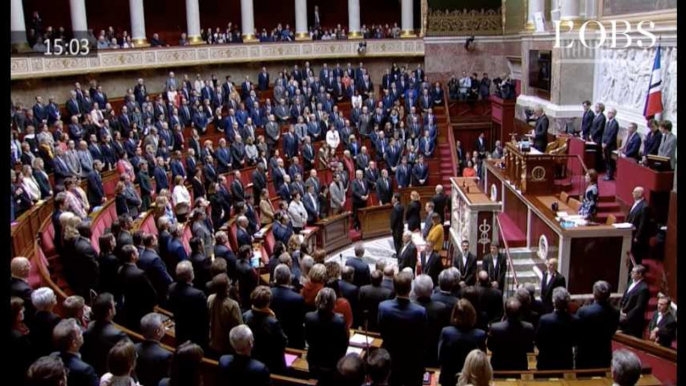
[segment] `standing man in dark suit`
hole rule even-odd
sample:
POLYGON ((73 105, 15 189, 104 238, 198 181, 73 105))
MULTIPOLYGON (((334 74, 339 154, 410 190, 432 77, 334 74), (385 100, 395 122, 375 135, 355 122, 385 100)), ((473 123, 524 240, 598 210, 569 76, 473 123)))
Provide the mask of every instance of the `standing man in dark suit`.
POLYGON ((602 137, 602 147, 606 170, 606 175, 603 179, 606 181, 614 180, 614 175, 616 167, 616 162, 613 156, 613 151, 617 149, 617 137, 619 129, 619 125, 615 118, 616 114, 616 108, 611 108, 608 112, 608 121, 602 137))
POLYGON ((100 173, 103 167, 102 161, 96 159, 93 163, 93 169, 88 173, 87 182, 88 189, 87 194, 89 203, 92 208, 98 207, 106 202, 106 199, 103 185, 100 173))
POLYGON ((575 352, 575 367, 578 369, 609 368, 612 358, 612 340, 619 324, 619 311, 609 304, 611 289, 610 285, 604 281, 597 281, 593 286, 594 302, 579 309, 576 314, 579 320, 578 331, 583 332, 578 335, 577 345, 575 352))
POLYGON ((581 130, 581 135, 582 139, 586 140, 590 139, 591 127, 595 118, 595 114, 591 109, 592 103, 587 100, 582 103, 584 113, 582 117, 581 130))
POLYGON ((370 272, 369 266, 363 259, 365 251, 363 243, 357 243, 354 248, 355 258, 348 258, 345 265, 355 268, 354 279, 353 283, 358 287, 362 287, 363 286, 371 283, 370 272))
POLYGON ((573 348, 576 343, 576 338, 579 332, 577 329, 578 320, 576 316, 572 315, 568 312, 568 308, 570 296, 566 289, 562 287, 554 288, 552 296, 552 300, 554 304, 554 312, 542 316, 539 320, 535 338, 536 344, 539 351, 537 362, 537 370, 558 370, 573 369, 574 365, 573 358, 573 348))
POLYGON ((415 272, 416 268, 417 256, 417 251, 416 247, 412 241, 412 233, 408 230, 403 232, 402 237, 402 246, 398 253, 398 270, 401 271, 405 268, 411 268, 412 272, 415 272))
POLYGON ((89 364, 83 361, 79 351, 84 342, 81 329, 75 319, 64 319, 55 326, 52 336, 58 352, 56 355, 60 357, 68 373, 65 380, 64 384, 76 386, 95 386, 99 385, 99 380, 98 375, 93 367, 89 364))
POLYGON ((632 192, 634 202, 631 207, 627 216, 626 221, 633 225, 633 232, 632 237, 631 252, 634 258, 635 263, 640 265, 647 252, 649 239, 651 235, 651 212, 649 207, 644 198, 644 188, 640 187, 636 187, 632 192))
POLYGON ((382 302, 379 306, 378 324, 383 341, 383 346, 389 353, 392 359, 391 370, 391 385, 421 386, 424 372, 424 355, 428 320, 426 310, 421 306, 410 302, 409 296, 411 291, 412 275, 405 272, 400 272, 394 276, 394 287, 396 294, 396 298, 382 302))
POLYGON ((445 210, 449 201, 449 197, 445 194, 443 186, 439 184, 436 186, 435 191, 436 194, 432 197, 431 201, 433 202, 434 206, 434 211, 439 215, 441 220, 442 225, 445 221, 445 210))
MULTIPOLYGON (((404 208, 400 202, 400 193, 396 193, 392 195, 391 202, 393 206, 390 218, 390 228, 392 232, 393 240, 396 255, 399 259, 401 252, 400 254, 401 246, 401 239, 403 236, 403 232, 404 226, 403 222, 404 214, 404 208)), ((383 172, 387 173, 385 170, 383 172)), ((378 190, 378 183, 377 188, 378 190)))
POLYGON ((160 340, 165 336, 165 327, 163 324, 161 315, 156 313, 149 313, 142 318, 140 324, 140 330, 145 340, 136 344, 137 360, 136 374, 140 383, 144 385, 158 385, 160 380, 169 376, 169 374, 173 353, 161 347, 160 340))
POLYGON ((126 338, 126 334, 122 331, 115 327, 112 321, 116 313, 116 310, 113 296, 109 293, 101 293, 95 300, 92 307, 93 319, 89 324, 84 334, 84 343, 81 349, 82 356, 85 361, 93 366, 97 374, 103 374, 107 372, 107 357, 110 350, 118 341, 126 338))
POLYGON ((375 181, 377 197, 379 201, 379 205, 385 205, 392 202, 392 196, 394 196, 392 182, 389 178, 387 169, 383 169, 381 172, 381 176, 375 181))
POLYGON ((303 296, 293 290, 291 283, 291 272, 289 268, 286 264, 279 264, 274 271, 275 284, 272 288, 272 299, 270 306, 276 317, 280 322, 285 333, 288 338, 288 347, 299 349, 304 349, 305 345, 304 325, 305 311, 305 305, 303 296))
POLYGON ((620 304, 620 329, 625 333, 641 339, 643 338, 643 331, 645 327, 645 314, 650 298, 650 292, 647 285, 644 280, 644 275, 646 270, 644 266, 640 265, 635 265, 631 271, 632 282, 625 292, 620 304))
POLYGON ((420 259, 422 274, 426 274, 432 278, 433 283, 437 283, 439 282, 438 278, 440 273, 443 269, 442 260, 439 254, 434 250, 433 246, 433 242, 428 241, 425 248, 425 251, 421 253, 420 259))
POLYGON ((677 321, 671 310, 671 298, 664 296, 659 296, 657 306, 657 310, 649 324, 650 340, 655 342, 661 346, 671 348, 673 342, 676 338, 677 321))
POLYGON ((141 253, 138 263, 139 268, 143 269, 150 280, 157 293, 158 299, 158 304, 166 304, 168 290, 173 281, 172 277, 169 275, 167 267, 160 257, 157 252, 158 240, 156 234, 144 234, 143 239, 144 249, 141 253))
POLYGON ((419 275, 414 281, 414 286, 413 291, 416 297, 414 303, 421 306, 426 310, 428 326, 426 335, 427 337, 425 348, 424 365, 428 367, 436 367, 438 364, 438 355, 439 338, 444 327, 448 326, 453 309, 449 307, 445 304, 432 298, 433 283, 428 275, 419 275))
POLYGON ((124 304, 123 308, 127 327, 137 330, 142 317, 148 313, 152 312, 157 303, 157 294, 149 279, 143 270, 139 269, 136 265, 139 259, 138 249, 134 245, 130 244, 122 247, 121 252, 124 263, 119 269, 120 289, 122 291, 124 299, 124 304))
POLYGON ((590 131, 590 141, 594 142, 597 146, 596 159, 596 170, 600 170, 602 165, 602 148, 601 146, 606 123, 606 118, 604 114, 605 109, 605 105, 602 103, 597 103, 595 107, 595 117, 592 123, 590 131))
POLYGON ((628 126, 628 132, 626 140, 624 146, 620 150, 620 156, 634 160, 637 162, 641 159, 640 150, 642 142, 640 135, 637 132, 637 124, 632 122, 628 126))
POLYGON ((352 182, 353 200, 353 211, 354 225, 356 229, 360 230, 360 224, 358 214, 358 210, 362 208, 366 207, 367 201, 369 194, 369 188, 363 178, 363 170, 356 170, 356 179, 352 182))
POLYGON ((533 132, 534 136, 534 147, 541 152, 545 153, 548 142, 548 136, 549 120, 542 107, 539 106, 534 109, 534 114, 536 118, 536 124, 533 132))
POLYGON ((254 346, 254 337, 250 328, 246 325, 240 325, 231 329, 229 336, 230 341, 235 354, 231 355, 224 355, 219 358, 219 384, 228 385, 242 385, 267 386, 271 384, 269 369, 262 362, 251 358, 252 350, 254 346))
POLYGON ((376 270, 371 273, 371 284, 368 284, 361 287, 359 293, 359 301, 358 306, 362 315, 362 326, 366 329, 373 331, 379 331, 377 324, 378 318, 378 307, 381 302, 391 298, 392 290, 381 285, 383 280, 383 275, 381 271, 376 270))
POLYGON ((270 82, 269 74, 266 69, 266 67, 262 67, 262 69, 259 75, 258 76, 258 89, 263 92, 266 91, 269 87, 269 80, 270 82))
POLYGON ((492 353, 491 360, 491 364, 494 370, 517 371, 524 371, 528 369, 528 364, 527 353, 534 352, 534 329, 531 323, 520 321, 521 307, 521 303, 516 298, 511 298, 507 300, 505 307, 505 313, 506 319, 501 322, 492 324, 490 329, 487 343, 489 349, 492 353))
POLYGON ((485 158, 488 151, 484 132, 481 132, 474 145, 474 151, 477 151, 481 159, 485 158))
POLYGON ((469 241, 465 239, 461 244, 461 249, 454 258, 453 265, 460 273, 459 283, 462 288, 469 286, 475 285, 476 281, 477 265, 477 257, 469 251, 469 241))
POLYGON ((487 320, 490 322, 499 321, 503 314, 503 298, 502 291, 492 287, 492 283, 487 272, 483 270, 480 270, 477 275, 478 283, 477 290, 479 294, 479 305, 478 309, 483 312, 486 312, 487 320))
POLYGON ((508 267, 507 266, 507 261, 505 256, 498 251, 498 244, 492 243, 490 247, 490 253, 482 258, 482 269, 487 272, 494 288, 504 291, 504 285, 508 267))
POLYGON ((184 342, 188 340, 201 346, 206 348, 208 343, 209 331, 209 327, 207 299, 203 291, 193 287, 194 273, 192 263, 188 260, 177 263, 176 270, 176 282, 171 284, 169 288, 169 309, 175 316, 175 324, 176 338, 178 342, 184 342))
POLYGON ((547 313, 553 312, 553 290, 558 287, 566 288, 566 280, 564 276, 558 272, 558 261, 554 258, 550 258, 546 263, 547 269, 543 274, 540 287, 543 311, 547 313))

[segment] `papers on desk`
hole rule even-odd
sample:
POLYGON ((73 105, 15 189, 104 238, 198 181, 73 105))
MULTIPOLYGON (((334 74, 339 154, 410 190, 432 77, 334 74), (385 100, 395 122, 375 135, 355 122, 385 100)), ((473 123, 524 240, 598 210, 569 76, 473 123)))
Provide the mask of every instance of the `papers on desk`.
POLYGON ((284 355, 287 368, 288 367, 292 367, 293 364, 299 357, 296 355, 285 353, 284 355))
POLYGON ((558 212, 557 220, 561 222, 562 227, 566 229, 567 228, 579 226, 584 226, 588 224, 588 222, 583 216, 579 215, 572 215, 562 216, 558 215, 566 212, 558 212))
POLYGON ((626 223, 616 223, 611 225, 616 229, 632 229, 633 227, 634 226, 630 223, 624 222, 626 223))
POLYGON ((266 228, 262 228, 254 234, 254 237, 257 238, 264 238, 267 231, 267 229, 266 228))
POLYGON ((346 352, 346 355, 349 354, 353 353, 358 355, 358 356, 362 354, 363 350, 362 348, 353 347, 349 346, 346 352))
POLYGON ((361 334, 355 333, 349 340, 349 344, 353 346, 360 347, 365 347, 370 346, 374 338, 363 334, 361 334))
POLYGON ((302 234, 306 236, 310 234, 314 231, 314 228, 306 228, 302 230, 301 233, 302 234))
POLYGON ((562 218, 568 217, 569 215, 568 213, 564 211, 559 211, 561 212, 557 212, 556 215, 557 217, 562 218))

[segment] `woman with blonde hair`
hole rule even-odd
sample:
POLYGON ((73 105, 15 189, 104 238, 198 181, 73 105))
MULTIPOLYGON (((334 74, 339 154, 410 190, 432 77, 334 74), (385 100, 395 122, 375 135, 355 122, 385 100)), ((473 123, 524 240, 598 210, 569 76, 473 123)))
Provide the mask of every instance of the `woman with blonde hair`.
POLYGON ((312 310, 315 306, 315 299, 320 290, 324 287, 327 275, 326 267, 322 264, 315 264, 308 272, 309 281, 305 283, 301 291, 301 294, 304 299, 306 307, 312 310))
POLYGON ((474 349, 466 357, 464 366, 459 376, 457 386, 489 386, 492 384, 493 370, 486 354, 482 350, 474 349))
POLYGON ((191 200, 190 194, 188 190, 184 185, 184 179, 182 175, 177 175, 174 179, 174 186, 172 194, 172 201, 175 206, 184 203, 190 206, 191 200))
POLYGON ((405 221, 407 222, 408 228, 411 232, 419 231, 420 227, 420 214, 421 208, 420 197, 417 191, 411 191, 411 202, 408 204, 405 216, 405 221))

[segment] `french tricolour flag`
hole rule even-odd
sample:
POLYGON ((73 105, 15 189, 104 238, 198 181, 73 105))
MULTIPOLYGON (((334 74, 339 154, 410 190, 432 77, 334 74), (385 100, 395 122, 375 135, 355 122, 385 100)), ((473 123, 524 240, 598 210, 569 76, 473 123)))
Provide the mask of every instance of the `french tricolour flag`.
POLYGON ((652 73, 647 97, 644 112, 644 117, 647 119, 653 118, 657 114, 663 112, 662 99, 662 91, 661 60, 661 46, 658 45, 657 49, 652 73))

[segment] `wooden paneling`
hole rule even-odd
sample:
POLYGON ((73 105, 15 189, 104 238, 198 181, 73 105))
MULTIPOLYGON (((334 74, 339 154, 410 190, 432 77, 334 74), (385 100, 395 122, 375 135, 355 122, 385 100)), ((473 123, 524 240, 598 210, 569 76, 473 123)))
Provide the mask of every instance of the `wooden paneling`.
POLYGON ((598 237, 586 238, 575 238, 571 240, 568 286, 569 292, 580 294, 592 292, 592 287, 595 282, 599 280, 605 280, 612 286, 612 292, 616 292, 619 284, 619 272, 620 264, 622 264, 621 253, 616 253, 622 249, 622 237, 607 237, 600 234, 598 237))
POLYGON ((526 204, 521 200, 507 187, 505 190, 504 204, 504 208, 503 212, 513 221, 522 232, 526 235, 527 229, 527 223, 528 209, 526 204))
POLYGON ((318 233, 318 245, 326 250, 327 254, 352 243, 349 237, 350 221, 350 212, 345 212, 342 214, 327 218, 321 221, 316 224, 320 229, 318 233))
POLYGON ((358 214, 362 228, 361 227, 362 239, 368 239, 391 235, 390 222, 390 217, 392 210, 392 205, 388 204, 386 205, 369 207, 358 210, 358 214))
POLYGON ((678 237, 677 224, 678 224, 677 217, 677 191, 673 191, 670 193, 669 214, 667 225, 667 233, 665 245, 664 270, 667 281, 667 295, 671 297, 674 302, 677 303, 677 241, 678 237))

